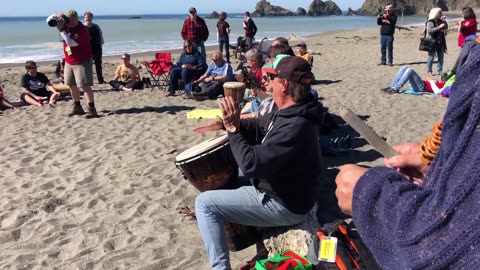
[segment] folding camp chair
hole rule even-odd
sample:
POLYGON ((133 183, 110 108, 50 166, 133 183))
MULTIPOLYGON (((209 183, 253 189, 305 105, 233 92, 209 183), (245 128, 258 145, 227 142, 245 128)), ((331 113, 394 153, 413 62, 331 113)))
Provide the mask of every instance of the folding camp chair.
POLYGON ((161 90, 167 90, 169 83, 169 73, 173 64, 171 61, 171 52, 167 52, 163 53, 155 53, 155 60, 149 62, 145 61, 141 63, 144 65, 151 78, 151 90, 157 87, 161 90))

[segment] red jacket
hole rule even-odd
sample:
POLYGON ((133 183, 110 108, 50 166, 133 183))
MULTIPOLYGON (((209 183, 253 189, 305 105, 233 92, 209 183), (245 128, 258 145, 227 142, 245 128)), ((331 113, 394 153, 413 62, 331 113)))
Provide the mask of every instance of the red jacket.
POLYGON ((63 45, 65 60, 65 62, 71 65, 77 65, 82 63, 88 60, 91 60, 93 56, 90 42, 90 38, 88 30, 83 24, 79 23, 75 28, 66 28, 65 30, 70 37, 78 43, 78 46, 74 47, 70 47, 70 50, 68 50, 69 47, 65 41, 63 41, 63 45))
POLYGON ((185 21, 182 28, 181 33, 183 40, 186 40, 196 42, 203 42, 207 40, 209 35, 209 31, 207 26, 205 22, 202 18, 197 16, 197 20, 195 24, 193 22, 190 16, 185 20, 185 21))
POLYGON ((463 22, 462 23, 460 27, 460 30, 458 38, 458 46, 461 47, 462 47, 464 43, 467 36, 471 35, 476 34, 477 30, 477 21, 474 19, 470 19, 463 22))

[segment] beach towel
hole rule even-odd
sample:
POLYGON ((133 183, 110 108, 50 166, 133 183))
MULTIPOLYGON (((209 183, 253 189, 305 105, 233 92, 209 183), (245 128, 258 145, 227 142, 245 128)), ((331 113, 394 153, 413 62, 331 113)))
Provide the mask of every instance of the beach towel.
POLYGON ((196 109, 189 112, 187 112, 187 119, 211 119, 222 118, 222 114, 220 110, 221 109, 196 109))
POLYGON ((420 96, 423 95, 433 95, 433 93, 429 92, 423 92, 415 91, 412 89, 408 89, 406 90, 401 91, 398 93, 403 94, 407 94, 420 96))

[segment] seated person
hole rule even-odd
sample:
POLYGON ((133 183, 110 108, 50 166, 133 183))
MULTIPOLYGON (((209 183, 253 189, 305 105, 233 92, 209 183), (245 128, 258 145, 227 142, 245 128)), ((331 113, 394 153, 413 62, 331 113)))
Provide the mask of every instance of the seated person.
POLYGON ((37 64, 33 61, 27 61, 25 66, 27 73, 22 76, 21 81, 22 93, 20 96, 21 101, 27 104, 36 106, 41 107, 46 100, 49 105, 54 105, 60 95, 53 86, 50 82, 48 78, 42 73, 37 71, 37 64))
POLYGON ((303 42, 297 45, 298 49, 299 48, 297 53, 296 54, 297 57, 300 57, 306 60, 309 64, 313 66, 313 56, 308 52, 306 43, 303 42))
POLYGON ((295 55, 291 47, 290 47, 288 39, 283 37, 276 37, 272 42, 270 50, 269 48, 270 53, 269 54, 270 58, 274 58, 271 53, 271 49, 276 46, 280 45, 285 46, 285 49, 283 49, 285 54, 293 56, 295 55))
POLYGON ((241 113, 252 113, 256 111, 262 100, 267 95, 262 95, 262 83, 261 85, 262 77, 262 67, 264 63, 263 58, 263 54, 256 49, 251 49, 245 54, 247 61, 247 66, 243 66, 241 74, 236 74, 235 77, 237 81, 244 83, 247 89, 246 92, 246 97, 248 94, 248 98, 250 102, 250 107, 246 110, 241 113))
POLYGON ((11 108, 12 109, 17 109, 11 102, 4 97, 4 91, 0 86, 0 110, 3 110, 11 108))
POLYGON ((391 82, 389 87, 384 88, 381 90, 390 93, 399 93, 403 86, 408 82, 413 90, 416 92, 432 92, 436 94, 441 93, 441 89, 445 86, 445 81, 439 81, 430 79, 424 80, 411 68, 405 65, 401 68, 397 74, 391 82))
POLYGON ((136 89, 142 89, 143 85, 142 81, 140 80, 140 76, 137 67, 136 67, 130 63, 130 55, 126 53, 122 55, 123 64, 119 65, 116 69, 115 74, 113 79, 109 82, 114 90, 120 90, 127 91, 131 92, 136 89))
POLYGON ((169 74, 169 82, 168 91, 165 96, 175 96, 175 91, 179 89, 179 79, 183 79, 182 80, 185 86, 185 98, 193 98, 192 92, 191 83, 194 77, 197 77, 205 72, 206 65, 201 53, 196 50, 193 46, 191 41, 184 41, 184 50, 175 66, 172 67, 169 74))
POLYGON ((398 155, 385 160, 386 166, 367 168, 351 165, 344 165, 336 178, 338 203, 343 212, 351 216, 360 235, 381 269, 477 269, 480 264, 480 221, 478 214, 480 191, 480 175, 478 171, 480 136, 480 106, 478 78, 480 71, 480 49, 472 50, 471 59, 466 62, 453 87, 447 110, 443 118, 443 126, 441 132, 441 143, 430 165, 423 157, 420 145, 416 143, 405 144, 395 147, 398 155))
POLYGON ((266 136, 258 134, 258 119, 240 120, 240 109, 230 96, 226 98, 221 103, 224 124, 228 132, 228 139, 234 157, 241 171, 250 179, 251 185, 229 190, 212 190, 204 192, 197 196, 195 206, 197 222, 211 265, 213 269, 231 269, 224 222, 228 222, 259 227, 291 226, 305 221, 316 200, 316 191, 322 170, 322 162, 316 121, 323 110, 322 105, 312 98, 310 91, 311 66, 304 60, 297 57, 286 57, 278 63, 277 67, 269 72, 274 101, 279 108, 266 136))
POLYGON ((199 84, 201 91, 197 93, 193 93, 196 100, 215 99, 220 95, 224 95, 223 83, 230 81, 234 81, 233 71, 231 65, 224 61, 222 52, 217 51, 213 53, 212 58, 213 63, 209 66, 206 72, 198 79, 193 84, 199 84))

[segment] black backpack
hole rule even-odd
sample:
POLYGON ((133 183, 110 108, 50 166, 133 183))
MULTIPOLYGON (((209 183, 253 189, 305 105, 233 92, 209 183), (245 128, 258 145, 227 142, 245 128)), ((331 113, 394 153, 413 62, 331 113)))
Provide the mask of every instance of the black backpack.
POLYGON ((356 269, 379 270, 381 269, 375 261, 373 256, 363 242, 360 237, 352 221, 350 220, 338 220, 334 222, 324 225, 317 233, 308 251, 307 258, 314 266, 314 270, 352 270, 356 269), (334 263, 326 262, 318 260, 320 240, 322 236, 329 236, 337 238, 336 258, 334 263))

